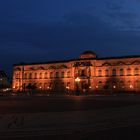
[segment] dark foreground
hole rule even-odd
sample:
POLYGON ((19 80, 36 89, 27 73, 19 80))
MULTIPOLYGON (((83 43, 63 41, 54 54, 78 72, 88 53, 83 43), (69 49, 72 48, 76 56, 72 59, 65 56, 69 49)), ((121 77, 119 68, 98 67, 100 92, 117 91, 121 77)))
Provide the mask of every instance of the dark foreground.
MULTIPOLYGON (((20 140, 50 140, 48 139, 55 140, 139 140, 140 138, 140 126, 132 126, 130 127, 125 127, 113 128, 108 130, 102 131, 98 131, 94 133, 88 133, 83 135, 79 132, 77 132, 73 134, 63 135, 64 134, 60 135, 56 135, 46 136, 48 135, 42 136, 20 137, 20 140)), ((19 138, 9 138, 8 140, 19 140, 19 138)), ((6 140, 8 139, 4 139, 6 140)))
POLYGON ((50 112, 58 112, 73 111, 92 110, 103 109, 107 108, 107 109, 111 108, 122 107, 140 104, 140 95, 133 95, 129 94, 131 95, 123 95, 99 96, 16 96, 4 97, 0 97, 0 114, 5 113, 31 113, 50 112))
POLYGON ((140 139, 140 95, 114 95, 110 96, 63 96, 59 97, 53 96, 55 97, 45 96, 24 96, 4 97, 0 97, 0 114, 16 114, 18 117, 21 113, 25 115, 25 123, 29 117, 26 118, 28 112, 32 115, 33 120, 29 120, 34 124, 30 124, 29 127, 35 126, 29 130, 27 130, 29 124, 25 124, 20 126, 12 126, 6 129, 0 130, 0 139, 25 140, 23 139, 30 140, 54 139, 58 140, 61 139, 61 140, 65 139, 69 140, 74 139, 78 140, 81 139, 86 140, 90 139, 99 140, 107 140, 136 139, 140 139), (46 119, 44 121, 44 125, 42 125, 44 117, 45 116, 41 116, 34 118, 35 114, 45 113, 43 114, 46 115, 46 119), (36 121, 40 121, 40 125, 33 122, 36 121), (33 128, 38 127, 38 129, 33 130, 35 129, 33 128), (54 133, 50 133, 50 127, 52 132, 54 133))

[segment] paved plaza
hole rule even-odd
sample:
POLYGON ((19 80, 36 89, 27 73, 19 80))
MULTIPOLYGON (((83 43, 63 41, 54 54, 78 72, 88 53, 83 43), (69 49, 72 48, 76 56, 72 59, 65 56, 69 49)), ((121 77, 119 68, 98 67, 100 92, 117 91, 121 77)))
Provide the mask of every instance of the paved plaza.
POLYGON ((118 95, 114 95, 110 96, 59 96, 55 97, 43 96, 27 96, 5 97, 0 97, 0 139, 54 139, 59 139, 57 138, 66 139, 103 139, 114 139, 134 138, 139 135, 140 117, 140 95, 128 95, 122 96, 118 95))

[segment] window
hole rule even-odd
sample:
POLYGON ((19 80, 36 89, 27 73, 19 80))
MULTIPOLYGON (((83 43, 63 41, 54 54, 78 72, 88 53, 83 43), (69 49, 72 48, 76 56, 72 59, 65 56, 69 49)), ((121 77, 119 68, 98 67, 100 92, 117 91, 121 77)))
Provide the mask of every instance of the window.
POLYGON ((134 69, 134 74, 135 76, 139 75, 139 69, 137 68, 134 69))
POLYGON ((131 74, 131 69, 129 67, 127 70, 127 76, 130 76, 131 74))
POLYGON ((50 72, 50 78, 53 78, 53 72, 50 72))
POLYGON ((27 73, 24 74, 24 79, 27 79, 27 73))
POLYGON ((102 70, 98 70, 98 76, 100 76, 101 78, 102 74, 102 70))
POLYGON ((20 77, 20 75, 18 73, 15 75, 16 79, 19 79, 20 77))
POLYGON ((59 78, 59 72, 56 72, 56 78, 59 78))
POLYGON ((81 70, 78 70, 78 75, 80 78, 81 74, 81 70))
POLYGON ((39 76, 40 79, 42 79, 42 73, 40 73, 39 76))
POLYGON ((138 90, 140 87, 140 81, 136 80, 138 81, 135 81, 135 86, 138 90))
POLYGON ((123 76, 124 74, 124 70, 122 69, 120 69, 120 76, 123 76))
POLYGON ((48 75, 46 71, 45 74, 44 78, 47 79, 48 77, 48 75))
POLYGON ((67 72, 67 77, 70 78, 70 71, 67 72))
POLYGON ((64 78, 64 72, 62 72, 61 75, 62 78, 64 78))
POLYGON ((102 81, 99 81, 98 84, 98 88, 101 89, 102 89, 102 81))
POLYGON ((34 74, 34 79, 37 79, 37 73, 34 74))
POLYGON ((120 81, 119 84, 120 88, 123 89, 124 89, 125 86, 124 81, 120 81))
POLYGON ((109 74, 109 70, 107 68, 105 71, 105 76, 107 76, 108 78, 109 74))
POLYGON ((29 74, 29 79, 32 79, 32 73, 29 74))
POLYGON ((44 88, 46 91, 47 87, 47 83, 44 83, 44 88))
POLYGON ((109 89, 110 85, 110 81, 106 81, 104 88, 105 89, 109 89))
POLYGON ((112 72, 112 76, 116 76, 116 69, 113 69, 112 72))
POLYGON ((85 70, 81 70, 81 76, 85 76, 85 70))

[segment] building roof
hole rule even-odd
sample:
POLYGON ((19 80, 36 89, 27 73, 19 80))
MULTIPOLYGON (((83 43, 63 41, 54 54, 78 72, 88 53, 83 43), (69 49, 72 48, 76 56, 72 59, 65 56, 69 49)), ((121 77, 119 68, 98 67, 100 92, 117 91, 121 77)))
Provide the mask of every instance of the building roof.
POLYGON ((83 54, 91 54, 96 55, 96 53, 90 50, 87 50, 82 53, 83 54))
MULTIPOLYGON (((66 63, 74 61, 87 60, 103 60, 116 59, 120 59, 135 58, 140 58, 140 55, 131 55, 129 56, 120 56, 116 57, 118 56, 113 57, 109 57, 95 58, 79 58, 66 60, 62 60, 52 61, 42 62, 28 63, 23 63, 23 62, 18 64, 14 64, 14 66, 30 65, 34 65, 47 64, 62 63, 66 63)), ((89 54, 93 53, 91 54, 95 53, 91 51, 92 52, 88 51, 83 52, 86 54, 87 54, 91 53, 89 54)))

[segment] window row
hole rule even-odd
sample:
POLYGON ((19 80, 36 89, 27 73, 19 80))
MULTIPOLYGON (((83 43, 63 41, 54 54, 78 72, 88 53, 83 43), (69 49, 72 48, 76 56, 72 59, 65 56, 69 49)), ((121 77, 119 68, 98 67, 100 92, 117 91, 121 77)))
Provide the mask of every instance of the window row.
POLYGON ((63 89, 61 88, 66 89, 70 89, 70 87, 71 83, 69 82, 65 82, 67 83, 61 82, 62 83, 58 82, 60 83, 55 82, 51 83, 52 82, 48 83, 24 83, 23 85, 23 89, 30 89, 28 88, 33 89, 48 90, 59 88, 63 89))
POLYGON ((131 68, 127 68, 129 69, 126 69, 126 73, 124 69, 118 69, 120 70, 112 69, 112 71, 111 71, 108 69, 104 70, 106 71, 100 70, 98 70, 98 76, 101 76, 99 77, 103 76, 103 72, 104 72, 104 76, 118 76, 116 75, 125 76, 123 75, 132 76, 130 75, 138 76, 139 74, 139 69, 137 68, 136 67, 133 71, 131 68))
POLYGON ((70 78, 71 76, 71 74, 69 70, 67 73, 63 72, 57 72, 53 73, 55 72, 46 73, 48 72, 44 73, 25 73, 23 78, 26 79, 42 79, 55 78, 66 78, 64 77, 70 78))
POLYGON ((140 80, 139 82, 138 80, 134 82, 130 81, 125 82, 123 81, 115 82, 117 81, 110 82, 112 81, 107 81, 104 83, 101 81, 99 81, 96 87, 98 89, 103 89, 101 88, 107 89, 112 88, 116 89, 114 88, 125 89, 135 89, 133 88, 139 89, 140 87, 140 80))

